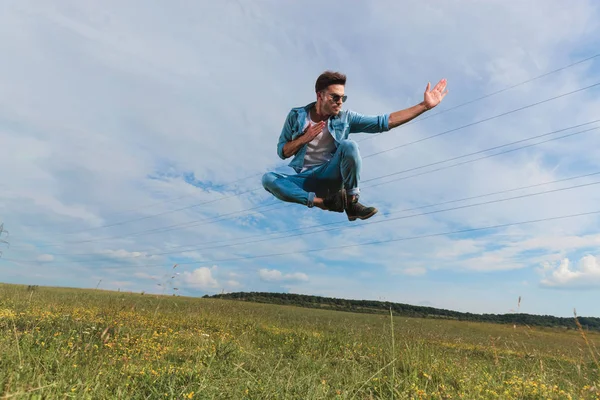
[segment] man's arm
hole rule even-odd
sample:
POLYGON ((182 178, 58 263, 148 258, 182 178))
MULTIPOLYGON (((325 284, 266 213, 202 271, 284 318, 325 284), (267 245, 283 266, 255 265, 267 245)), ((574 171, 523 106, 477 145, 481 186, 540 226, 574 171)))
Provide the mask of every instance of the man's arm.
POLYGON ((324 120, 314 124, 313 124, 305 129, 302 135, 295 139, 286 143, 283 147, 283 153, 286 158, 296 154, 301 147, 309 143, 317 136, 321 133, 325 124, 324 120))
POLYGON ((314 138, 320 134, 326 122, 321 121, 306 128, 301 136, 293 140, 291 139, 292 135, 292 114, 290 113, 287 118, 281 133, 277 149, 280 158, 285 159, 294 155, 305 145, 311 142, 314 138))
POLYGON ((293 140, 286 143, 283 147, 283 157, 286 158, 290 157, 296 154, 300 148, 306 144, 307 143, 305 135, 303 135, 293 140))
POLYGON ((293 115, 291 111, 287 116, 278 141, 277 148, 277 154, 281 159, 285 159, 289 157, 289 153, 287 156, 284 150, 284 146, 291 141, 292 133, 292 121, 293 115))
POLYGON ((391 113, 392 114, 374 115, 363 115, 353 111, 349 111, 350 119, 350 132, 355 133, 359 132, 366 133, 379 133, 388 131, 413 119, 427 110, 426 106, 422 103, 409 108, 391 113))
POLYGON ((389 117, 388 128, 391 129, 401 125, 410 121, 425 112, 433 108, 438 105, 448 92, 446 89, 447 79, 443 79, 438 82, 434 88, 430 91, 430 83, 428 83, 424 94, 424 98, 423 102, 409 108, 391 113, 389 117))
POLYGON ((423 113, 430 109, 422 102, 418 104, 409 108, 391 113, 388 120, 388 128, 392 129, 410 121, 423 113))
POLYGON ((448 91, 443 92, 446 88, 446 80, 442 79, 430 92, 430 82, 427 86, 424 95, 424 100, 420 103, 414 106, 388 114, 369 116, 362 115, 353 111, 349 111, 350 119, 350 133, 360 132, 369 133, 376 133, 385 132, 390 130, 412 120, 426 111, 431 109, 437 105, 444 98, 448 91))

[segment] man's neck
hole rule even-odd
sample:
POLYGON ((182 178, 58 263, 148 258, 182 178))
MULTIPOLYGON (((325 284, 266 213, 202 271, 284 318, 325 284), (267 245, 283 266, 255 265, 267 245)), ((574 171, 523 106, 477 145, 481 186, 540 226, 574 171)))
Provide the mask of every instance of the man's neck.
POLYGON ((327 120, 327 119, 331 116, 327 114, 323 114, 319 112, 319 104, 315 102, 315 105, 310 109, 309 114, 310 112, 310 117, 314 122, 318 122, 327 120))

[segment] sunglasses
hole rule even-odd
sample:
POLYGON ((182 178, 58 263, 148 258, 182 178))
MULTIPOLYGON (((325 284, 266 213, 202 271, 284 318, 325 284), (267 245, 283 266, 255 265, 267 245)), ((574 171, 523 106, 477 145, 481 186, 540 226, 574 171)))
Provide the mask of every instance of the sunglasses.
POLYGON ((347 95, 342 95, 342 96, 335 94, 329 94, 329 96, 336 104, 341 98, 343 104, 347 99, 347 95))

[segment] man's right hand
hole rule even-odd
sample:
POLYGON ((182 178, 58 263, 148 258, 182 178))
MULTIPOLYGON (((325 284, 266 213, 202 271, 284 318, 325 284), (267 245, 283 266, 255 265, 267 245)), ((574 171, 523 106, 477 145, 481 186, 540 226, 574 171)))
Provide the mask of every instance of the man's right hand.
POLYGON ((305 129, 302 135, 284 145, 283 150, 284 157, 286 158, 296 154, 301 147, 307 144, 313 140, 317 136, 322 132, 326 122, 322 121, 313 125, 312 125, 305 129))
POLYGON ((317 123, 309 126, 303 133, 302 138, 304 138, 304 143, 308 143, 310 142, 317 136, 322 132, 324 125, 325 127, 325 121, 321 121, 317 123))

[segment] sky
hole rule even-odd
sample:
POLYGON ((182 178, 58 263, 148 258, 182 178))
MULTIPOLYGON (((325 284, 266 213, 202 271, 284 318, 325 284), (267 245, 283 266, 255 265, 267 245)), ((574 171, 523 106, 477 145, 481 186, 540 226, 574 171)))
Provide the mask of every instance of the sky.
POLYGON ((383 300, 478 313, 520 312, 560 316, 600 316, 600 205, 600 127, 600 57, 589 58, 600 53, 600 6, 596 1, 444 2, 434 1, 296 2, 273 0, 176 2, 108 1, 95 3, 60 0, 46 3, 8 0, 0 4, 0 220, 6 232, 1 235, 0 278, 1 282, 199 296, 241 291, 285 292, 353 299, 383 300), (261 175, 269 171, 294 173, 275 153, 278 139, 289 109, 315 101, 314 81, 326 69, 347 74, 345 109, 371 115, 391 113, 421 103, 426 86, 446 77, 449 92, 440 105, 408 124, 378 135, 354 134, 362 156, 361 203, 378 207, 380 213, 366 221, 349 222, 344 215, 278 201, 261 187, 261 175))

